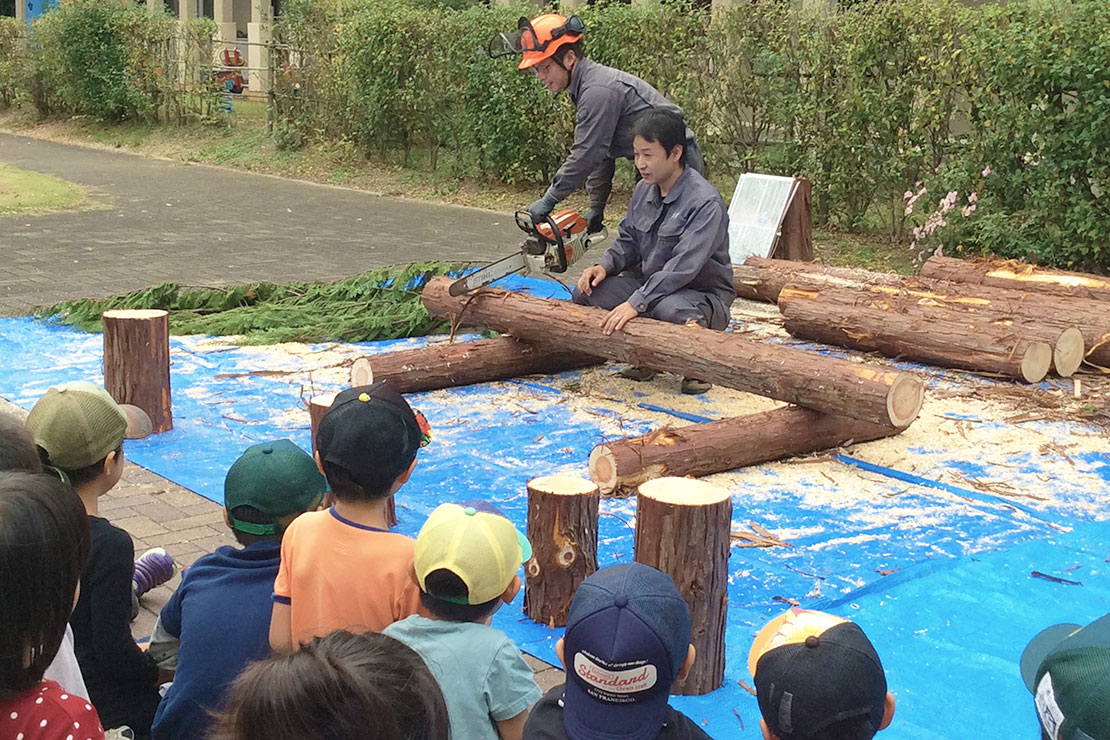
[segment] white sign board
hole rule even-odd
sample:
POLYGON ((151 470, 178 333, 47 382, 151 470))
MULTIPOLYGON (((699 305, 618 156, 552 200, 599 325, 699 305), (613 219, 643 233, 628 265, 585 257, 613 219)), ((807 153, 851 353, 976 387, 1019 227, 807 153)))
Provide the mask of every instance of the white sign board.
POLYGON ((735 264, 743 263, 748 256, 770 257, 775 246, 781 224, 797 186, 795 178, 751 173, 745 173, 739 179, 729 207, 729 229, 730 259, 735 264))

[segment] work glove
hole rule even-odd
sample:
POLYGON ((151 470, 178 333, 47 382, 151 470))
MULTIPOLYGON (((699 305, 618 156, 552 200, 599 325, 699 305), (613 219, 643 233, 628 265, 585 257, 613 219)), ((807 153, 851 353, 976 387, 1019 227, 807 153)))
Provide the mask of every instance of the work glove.
POLYGON ((546 193, 545 196, 536 201, 526 209, 532 219, 534 224, 542 223, 551 212, 557 203, 553 201, 546 193))
POLYGON ((587 233, 592 234, 600 231, 604 228, 603 221, 603 209, 589 208, 583 216, 587 223, 587 233))

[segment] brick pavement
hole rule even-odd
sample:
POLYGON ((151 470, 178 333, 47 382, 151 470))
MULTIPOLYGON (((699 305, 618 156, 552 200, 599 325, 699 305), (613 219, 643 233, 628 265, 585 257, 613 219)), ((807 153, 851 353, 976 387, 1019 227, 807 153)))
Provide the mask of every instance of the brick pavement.
MULTIPOLYGON (((0 162, 61 177, 90 187, 94 200, 109 207, 76 213, 0 218, 0 248, 6 260, 0 271, 0 315, 19 315, 32 307, 71 298, 100 296, 144 288, 164 280, 193 285, 218 285, 256 281, 321 280, 340 279, 374 267, 425 259, 462 259, 480 261, 496 258, 519 244, 519 233, 507 214, 374 196, 361 192, 203 166, 193 166, 0 134, 0 162), (252 200, 257 204, 252 215, 245 210, 252 200)), ((131 534, 138 552, 161 545, 183 566, 234 540, 224 523, 221 506, 129 462, 120 483, 101 500, 101 514, 131 534)), ((180 580, 176 578, 143 597, 133 632, 137 638, 149 635, 159 611, 180 580)), ((563 680, 561 670, 527 656, 544 691, 563 680)), ((0 412, 25 413, 1 398, 0 412)))

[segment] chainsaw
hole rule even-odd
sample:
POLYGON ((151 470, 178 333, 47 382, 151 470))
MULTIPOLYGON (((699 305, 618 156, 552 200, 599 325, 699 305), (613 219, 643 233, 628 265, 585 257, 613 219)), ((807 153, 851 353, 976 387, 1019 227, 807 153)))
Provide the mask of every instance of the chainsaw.
POLYGON ((515 215, 516 224, 527 236, 522 244, 519 252, 489 264, 457 280, 449 286, 450 296, 459 296, 489 284, 508 275, 526 270, 533 272, 562 273, 593 246, 607 238, 608 232, 604 227, 599 231, 587 234, 587 221, 574 210, 567 209, 549 215, 541 222, 535 223, 528 211, 518 211, 515 215))

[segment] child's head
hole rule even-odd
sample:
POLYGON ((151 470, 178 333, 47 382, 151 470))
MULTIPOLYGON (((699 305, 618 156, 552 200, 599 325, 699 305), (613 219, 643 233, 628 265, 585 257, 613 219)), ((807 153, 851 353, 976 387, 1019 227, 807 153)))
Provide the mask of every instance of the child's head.
POLYGON ((75 603, 78 584, 90 547, 89 524, 84 508, 72 489, 54 477, 43 473, 3 472, 0 476, 0 640, 0 702, 37 684, 57 653, 75 603))
POLYGON ((224 489, 225 517, 239 543, 248 546, 258 541, 279 542, 285 529, 297 515, 316 509, 320 505, 327 488, 326 480, 319 471, 312 457, 290 440, 284 439, 252 445, 233 463, 226 476, 224 489))
POLYGON ((761 727, 766 740, 868 740, 890 724, 894 712, 894 696, 888 693, 884 671, 874 647, 858 626, 839 617, 821 612, 793 608, 764 625, 749 651, 749 668, 754 678, 762 718, 761 727))
POLYGON ((257 738, 360 740, 371 738, 394 740, 446 740, 448 734, 447 710, 438 683, 417 653, 401 642, 379 633, 353 634, 341 631, 312 641, 294 653, 276 656, 248 667, 232 685, 225 710, 212 737, 218 740, 253 740, 257 738))
POLYGON ((532 557, 531 546, 523 535, 499 510, 486 502, 471 501, 457 504, 442 504, 434 510, 421 529, 414 549, 414 566, 421 591, 421 602, 435 617, 458 622, 482 621, 492 615, 501 603, 510 603, 520 589, 519 566, 532 557))
POLYGON ((427 444, 430 438, 426 421, 410 407, 401 394, 384 381, 371 385, 352 388, 338 394, 320 421, 316 436, 317 457, 334 496, 340 501, 368 501, 385 499, 405 482, 411 473, 419 448, 427 444))
POLYGON ((563 719, 565 732, 573 740, 601 737, 614 739, 655 737, 662 728, 672 685, 687 674, 694 661, 691 620, 687 605, 670 576, 654 568, 636 562, 602 568, 582 581, 571 602, 565 635, 556 645, 556 651, 566 670, 563 719))
POLYGON ((1025 685, 1035 698, 1035 707, 1042 731, 1042 739, 1059 740, 1107 740, 1110 736, 1110 718, 1106 698, 1110 693, 1110 615, 1106 615, 1085 626, 1074 624, 1058 624, 1044 629, 1031 640, 1021 656, 1020 671, 1025 685))
POLYGON ((40 472, 42 468, 42 463, 37 450, 34 438, 24 421, 12 414, 0 413, 0 471, 7 470, 18 470, 34 472, 40 472))
POLYGON ((103 388, 83 380, 50 387, 31 410, 26 423, 40 449, 43 463, 60 471, 74 488, 100 479, 107 483, 105 491, 117 482, 123 468, 122 443, 128 432, 128 419, 123 410, 103 388))

